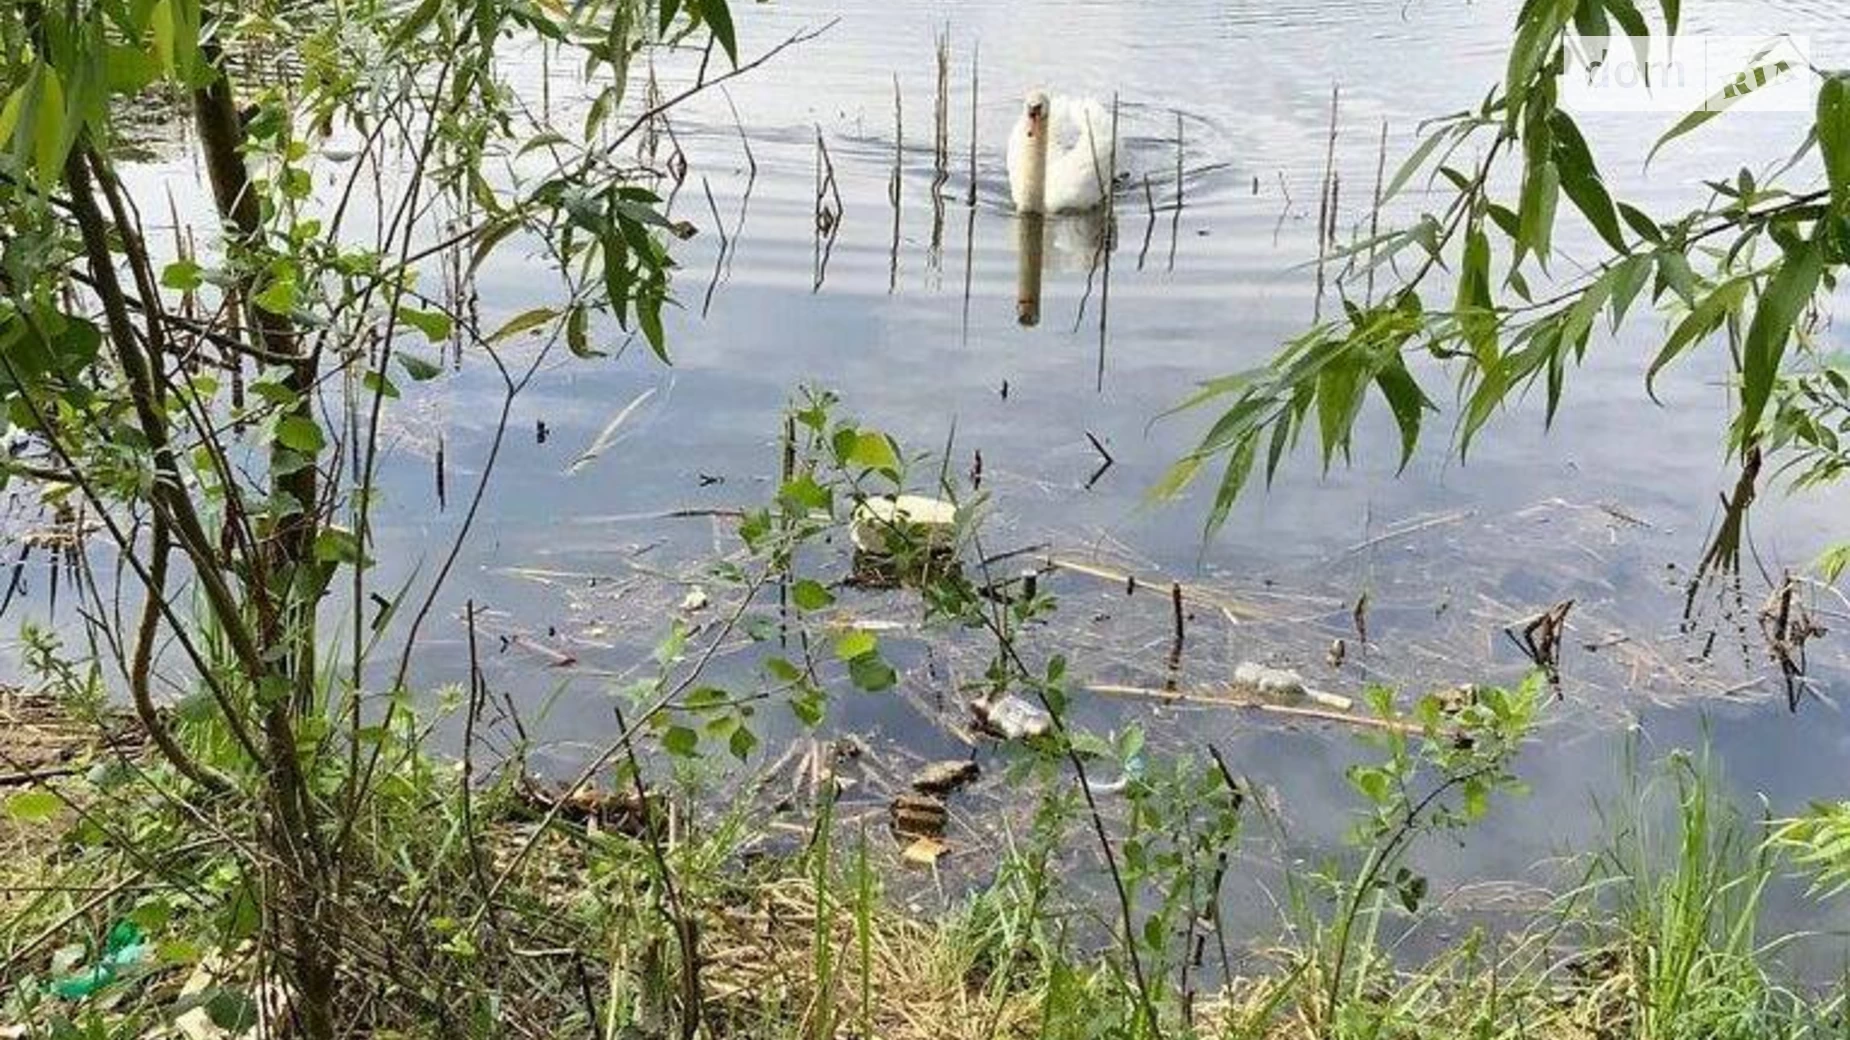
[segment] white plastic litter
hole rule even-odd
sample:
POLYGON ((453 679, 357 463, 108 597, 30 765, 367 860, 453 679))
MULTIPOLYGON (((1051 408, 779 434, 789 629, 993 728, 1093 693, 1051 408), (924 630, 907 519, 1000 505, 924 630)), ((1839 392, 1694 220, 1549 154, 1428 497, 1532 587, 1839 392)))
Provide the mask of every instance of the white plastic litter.
POLYGON ((981 721, 993 731, 1008 740, 1024 740, 1045 735, 1051 731, 1053 724, 1052 716, 1043 708, 1017 695, 1010 694, 991 701, 978 701, 973 706, 981 721))
POLYGON ((1278 703, 1314 702, 1334 709, 1346 711, 1354 707, 1350 698, 1310 688, 1299 674, 1293 670, 1274 668, 1247 661, 1239 664, 1234 670, 1233 683, 1256 693, 1260 696, 1278 703))
POLYGON ((955 528, 957 507, 951 502, 924 496, 909 495, 869 498, 856 506, 850 523, 850 537, 855 549, 865 553, 883 555, 892 553, 894 536, 902 535, 926 548, 937 549, 948 547, 955 528))

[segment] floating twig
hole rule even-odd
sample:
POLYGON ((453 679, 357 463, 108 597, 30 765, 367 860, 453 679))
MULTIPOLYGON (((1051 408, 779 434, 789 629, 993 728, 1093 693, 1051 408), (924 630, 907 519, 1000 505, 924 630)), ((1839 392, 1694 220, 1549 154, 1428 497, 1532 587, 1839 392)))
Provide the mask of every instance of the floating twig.
POLYGON ((714 269, 704 296, 701 312, 703 318, 707 317, 717 286, 721 280, 725 262, 730 246, 729 238, 707 178, 703 176, 701 182, 719 240, 714 269))
POLYGON ((736 130, 740 139, 744 156, 747 162, 748 180, 755 180, 758 171, 758 167, 750 144, 749 137, 737 108, 728 90, 722 86, 721 93, 726 101, 734 121, 736 130))
POLYGON ((815 199, 814 280, 811 292, 818 292, 826 279, 826 271, 844 211, 837 178, 821 127, 816 125, 816 195, 815 199))
POLYGON ((970 127, 969 154, 969 181, 967 199, 967 205, 974 208, 977 201, 978 182, 977 153, 979 92, 980 85, 979 74, 980 42, 973 45, 971 69, 970 127))
POLYGON ((1422 532, 1437 527, 1468 519, 1476 515, 1476 509, 1461 509, 1416 521, 1386 530, 1382 533, 1351 546, 1344 550, 1343 555, 1352 555, 1374 547, 1387 541, 1422 532))
POLYGON ((1375 283, 1375 268, 1379 230, 1388 135, 1388 125, 1385 119, 1381 122, 1377 160, 1377 166, 1370 213, 1369 242, 1365 302, 1372 306, 1375 283))
MULTIPOLYGON (((1230 624, 1239 624, 1242 618, 1260 620, 1270 616, 1265 610, 1231 599, 1209 588, 1176 582, 1182 588, 1186 599, 1212 607, 1221 613, 1230 624)), ((1157 584, 1128 573, 1063 557, 1050 555, 1043 558, 1044 565, 1049 569, 1069 572, 1124 586, 1132 593, 1139 584, 1157 584)))
POLYGON ((1176 131, 1175 182, 1174 191, 1175 195, 1171 226, 1171 237, 1167 260, 1167 270, 1173 271, 1175 263, 1179 237, 1179 222, 1185 203, 1185 186, 1184 179, 1185 157, 1185 138, 1183 113, 1179 110, 1175 110, 1176 131))
POLYGON ((1115 247, 1115 186, 1117 171, 1117 136, 1119 120, 1119 95, 1114 92, 1111 113, 1111 137, 1112 145, 1103 186, 1105 198, 1105 224, 1100 247, 1103 253, 1103 276, 1101 288, 1095 385, 1095 392, 1102 393, 1105 373, 1111 274, 1111 260, 1115 247))
POLYGON ((1156 220, 1156 207, 1154 202, 1152 184, 1147 172, 1143 177, 1143 186, 1147 216, 1146 226, 1138 258, 1137 267, 1139 271, 1143 271, 1151 243, 1156 220))
POLYGON ((1551 686, 1556 687, 1557 697, 1560 697, 1560 650, 1566 630, 1566 619, 1575 602, 1572 598, 1557 604, 1528 621, 1520 630, 1510 627, 1504 630, 1506 637, 1527 655, 1532 662, 1545 673, 1551 686))
POLYGON ((575 475, 617 443, 622 427, 638 408, 656 393, 657 387, 649 387, 630 400, 600 432, 590 445, 568 466, 567 475, 575 475))
POLYGON ((1403 721, 1322 708, 1282 704, 1232 697, 1206 692, 1175 691, 1158 688, 1116 684, 1089 684, 1084 688, 1089 692, 1103 695, 1140 698, 1171 703, 1254 711, 1277 716, 1324 721, 1416 736, 1424 732, 1421 726, 1403 721))
POLYGON ((889 294, 896 292, 901 228, 901 205, 904 150, 902 94, 897 73, 893 75, 895 128, 893 165, 889 184, 889 197, 893 215, 889 259, 889 294))
POLYGON ((1320 191, 1320 205, 1317 232, 1316 282, 1312 321, 1320 320, 1325 281, 1325 267, 1331 228, 1334 223, 1334 153, 1338 130, 1340 85, 1333 85, 1330 106, 1330 118, 1326 149, 1326 156, 1320 191))
POLYGON ((1101 462, 1086 481, 1084 487, 1089 491, 1096 483, 1115 463, 1115 459, 1098 438, 1089 430, 1082 431, 1096 453, 1100 456, 1101 462))

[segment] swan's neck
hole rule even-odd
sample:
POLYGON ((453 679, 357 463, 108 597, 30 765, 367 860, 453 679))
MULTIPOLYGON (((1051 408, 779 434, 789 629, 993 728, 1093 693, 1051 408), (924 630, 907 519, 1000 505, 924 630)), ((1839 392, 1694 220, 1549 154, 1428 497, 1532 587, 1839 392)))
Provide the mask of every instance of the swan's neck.
POLYGON ((1021 208, 1029 212, 1040 213, 1045 211, 1047 163, 1050 137, 1049 120, 1044 117, 1037 121, 1031 120, 1029 124, 1026 168, 1024 173, 1025 203, 1021 208))

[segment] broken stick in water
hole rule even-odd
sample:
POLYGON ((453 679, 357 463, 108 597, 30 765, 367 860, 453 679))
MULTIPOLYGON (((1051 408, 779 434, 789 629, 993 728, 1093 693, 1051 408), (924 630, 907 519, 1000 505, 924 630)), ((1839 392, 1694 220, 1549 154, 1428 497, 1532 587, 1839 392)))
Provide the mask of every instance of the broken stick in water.
POLYGON ((1396 719, 1384 718, 1325 708, 1278 704, 1205 692, 1176 691, 1150 687, 1116 684, 1088 684, 1084 689, 1096 694, 1137 698, 1195 706, 1228 708, 1253 711, 1276 716, 1329 722, 1416 736, 1424 732, 1422 726, 1396 719))

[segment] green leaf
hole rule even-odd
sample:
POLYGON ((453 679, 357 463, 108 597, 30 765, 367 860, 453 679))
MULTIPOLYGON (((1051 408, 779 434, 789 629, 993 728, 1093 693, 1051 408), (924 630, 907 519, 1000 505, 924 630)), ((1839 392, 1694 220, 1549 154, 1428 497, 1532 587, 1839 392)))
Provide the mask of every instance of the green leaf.
POLYGON ((871 469, 880 470, 897 476, 900 462, 892 440, 884 434, 875 431, 863 430, 856 433, 853 443, 846 453, 845 461, 849 464, 871 469))
POLYGON ((312 455, 317 454, 324 446, 325 442, 322 430, 312 418, 299 415, 286 415, 278 422, 275 441, 286 448, 312 455))
POLYGON ((203 276, 201 267, 195 261, 183 259, 170 263, 161 271, 160 282, 162 286, 184 292, 195 291, 203 285, 203 276))
POLYGON ((651 656, 658 664, 665 668, 680 657, 685 648, 689 633, 688 627, 677 618, 671 625, 669 631, 652 651, 651 656))
POLYGON ((1815 130, 1822 153, 1833 200, 1833 209, 1841 216, 1850 216, 1850 73, 1839 72, 1826 78, 1818 92, 1815 130))
POLYGON ((732 63, 736 68, 738 60, 736 33, 727 0, 700 0, 701 13, 713 36, 724 50, 732 63))
POLYGON ((407 307, 400 307, 397 312, 397 318, 423 333, 427 340, 434 343, 445 342, 451 338, 453 326, 451 318, 441 311, 429 310, 420 310, 407 307))
POLYGON ((482 231, 472 252, 467 274, 474 275, 481 265, 496 248, 522 226, 519 220, 511 218, 502 218, 491 223, 482 231))
POLYGON ((1399 429, 1401 440, 1401 454, 1398 468, 1403 471, 1410 460, 1418 441, 1424 411, 1437 409, 1413 378, 1400 357, 1396 355, 1375 374, 1376 386, 1387 402, 1399 429))
POLYGON ((850 661, 861 656, 875 652, 877 645, 877 638, 873 632, 856 628, 845 632, 836 638, 833 649, 837 658, 844 661, 850 661))
POLYGON ((1456 306, 1459 324, 1466 340, 1480 364, 1487 365, 1493 361, 1496 351, 1496 321, 1489 289, 1490 244, 1481 227, 1472 227, 1468 232, 1458 281, 1456 306))
POLYGON ((388 378, 378 371, 368 371, 362 378, 362 386, 366 391, 380 395, 384 398, 391 399, 396 399, 400 397, 400 392, 397 386, 388 378))
POLYGON ((869 652, 856 657, 849 661, 849 670, 851 681, 860 689, 867 692, 879 692, 893 687, 897 682, 897 674, 877 653, 869 652))
POLYGON ((154 899, 139 905, 127 915, 126 919, 144 932, 150 934, 163 931, 173 916, 173 905, 165 899, 154 899))
POLYGON ((1826 550, 1815 563, 1814 567, 1825 581, 1835 583, 1850 567, 1850 542, 1835 545, 1826 550))
POLYGON ((393 33, 387 46, 396 50, 406 42, 416 37, 434 20, 441 9, 443 0, 422 0, 393 33))
POLYGON ((169 75, 177 75, 175 48, 176 31, 174 5, 178 0, 158 0, 150 11, 149 22, 154 53, 164 71, 169 75))
POLYGON ((1507 117, 1512 127, 1521 112, 1523 99, 1566 26, 1576 6, 1575 0, 1542 0, 1526 5, 1512 45, 1505 76, 1505 94, 1508 102, 1507 117))
POLYGON ((1601 38, 1610 36, 1610 28, 1603 0, 1578 0, 1573 19, 1576 32, 1584 37, 1601 38))
POLYGON ((245 993, 225 987, 218 987, 204 1005, 208 1019, 216 1029, 228 1035, 236 1036, 257 1029, 259 1014, 255 1001, 245 993))
POLYGON ((568 313, 566 327, 566 340, 568 348, 575 356, 584 359, 603 357, 605 353, 590 347, 588 340, 588 309, 581 305, 574 305, 568 313))
POLYGON ((28 790, 13 794, 6 801, 7 814, 15 820, 28 823, 44 822, 56 816, 64 802, 54 793, 44 790, 28 790))
POLYGON ((1243 438, 1232 450, 1205 522, 1204 529, 1210 535, 1221 528, 1249 477, 1256 453, 1257 430, 1251 435, 1243 438))
POLYGON ((280 409, 293 409, 299 399, 299 395, 280 382, 270 378, 262 378, 252 382, 249 386, 251 394, 280 409))
POLYGON ((1190 484, 1204 461, 1206 456, 1198 453, 1191 453, 1170 465, 1149 492, 1149 498, 1154 501, 1166 500, 1173 497, 1190 484))
POLYGON ((280 315, 288 315, 294 307, 297 297, 297 285, 293 278, 273 278, 266 287, 252 298, 253 303, 261 309, 270 313, 280 315))
POLYGON ((1392 797, 1393 781, 1384 769, 1377 767, 1352 766, 1347 777, 1355 789, 1372 803, 1379 805, 1384 804, 1392 797))
POLYGON ((678 757, 695 757, 698 752, 699 735, 694 729, 679 725, 671 727, 663 733, 661 740, 665 750, 678 757))
POLYGON ((541 307, 528 310, 514 316, 489 337, 488 342, 497 343, 538 327, 556 318, 559 312, 555 308, 541 307))
POLYGON ((1433 134, 1422 141, 1407 157, 1396 171, 1383 190, 1381 201, 1385 204, 1395 196, 1424 164, 1445 138, 1445 132, 1441 131, 1433 134))
POLYGON ((733 730, 728 740, 728 748, 732 755, 742 762, 747 761, 753 751, 758 745, 759 741, 755 734, 746 726, 741 725, 733 730))
POLYGON ((1611 326, 1616 331, 1624 319, 1628 310, 1649 278, 1654 266, 1651 256, 1640 254, 1625 259, 1612 269, 1611 277, 1613 286, 1610 301, 1611 326))
POLYGON ((416 381, 427 381, 441 374, 442 368, 437 364, 419 356, 403 352, 399 352, 395 355, 403 368, 416 381))
POLYGON ((665 335, 661 313, 664 298, 660 292, 652 291, 639 295, 636 301, 638 323, 651 350, 663 364, 672 364, 666 349, 665 335))
POLYGON ((834 603, 836 598, 820 583, 812 579, 801 579, 793 585, 791 591, 792 600, 801 611, 812 611, 822 609, 834 603))
POLYGON ((1806 241, 1791 249, 1761 295, 1748 330, 1742 365, 1741 411, 1739 427, 1744 437, 1750 437, 1757 428, 1776 380, 1785 348, 1797 320, 1818 289, 1823 271, 1823 250, 1816 241, 1806 241))
POLYGON ((1689 306, 1695 306, 1695 295, 1698 287, 1696 277, 1684 252, 1680 249, 1668 249, 1657 253, 1657 274, 1663 285, 1671 289, 1689 306))
POLYGON ((1462 460, 1474 437, 1503 401, 1510 387, 1509 375, 1502 360, 1494 358, 1481 367, 1478 385, 1468 401, 1460 424, 1459 451, 1462 460))
POLYGON ((821 722, 825 715, 826 701, 821 692, 813 687, 805 687, 789 701, 792 711, 805 726, 813 728, 821 722))
POLYGON ((1606 189, 1587 145, 1577 126, 1567 113, 1557 109, 1550 117, 1552 149, 1555 163, 1559 170, 1561 188, 1606 243, 1616 250, 1623 251, 1627 249, 1612 199, 1606 189))
POLYGON ((8 95, 4 104, 0 106, 0 142, 12 147, 16 154, 20 152, 20 143, 14 139, 21 124, 28 98, 36 88, 35 77, 19 85, 8 95))
POLYGON ((1642 80, 1645 86, 1650 87, 1650 31, 1645 18, 1632 0, 1604 0, 1604 6, 1614 21, 1618 22, 1623 34, 1632 40, 1637 64, 1642 73, 1642 80))
POLYGON ((804 514, 814 511, 828 512, 832 507, 832 492, 821 485, 808 473, 801 473, 780 487, 778 498, 788 512, 804 514))
POLYGON ((1463 809, 1467 819, 1475 821, 1486 815, 1489 805, 1490 786, 1481 779, 1474 779, 1463 785, 1463 809))
POLYGON ((359 542, 353 533, 342 529, 331 527, 323 527, 317 534, 314 546, 314 554, 317 561, 347 564, 361 564, 362 558, 359 542))
POLYGON ((1561 184, 1560 173, 1552 160, 1545 160, 1531 170, 1523 188, 1519 220, 1519 244, 1545 259, 1551 252, 1552 230, 1561 184))
POLYGON ((1360 359, 1346 353, 1325 364, 1316 376, 1316 397, 1318 426, 1323 468, 1327 473, 1335 452, 1340 448, 1347 454, 1350 431, 1367 385, 1362 381, 1360 359))
POLYGON ((65 108, 65 99, 61 79, 55 68, 46 65, 41 67, 40 90, 36 112, 34 146, 34 156, 39 179, 46 184, 56 183, 64 164, 65 157, 75 136, 75 127, 69 122, 65 108))
POLYGON ((1650 216, 1634 206, 1620 201, 1616 207, 1624 220, 1638 235, 1654 245, 1661 245, 1664 241, 1662 229, 1650 216))

